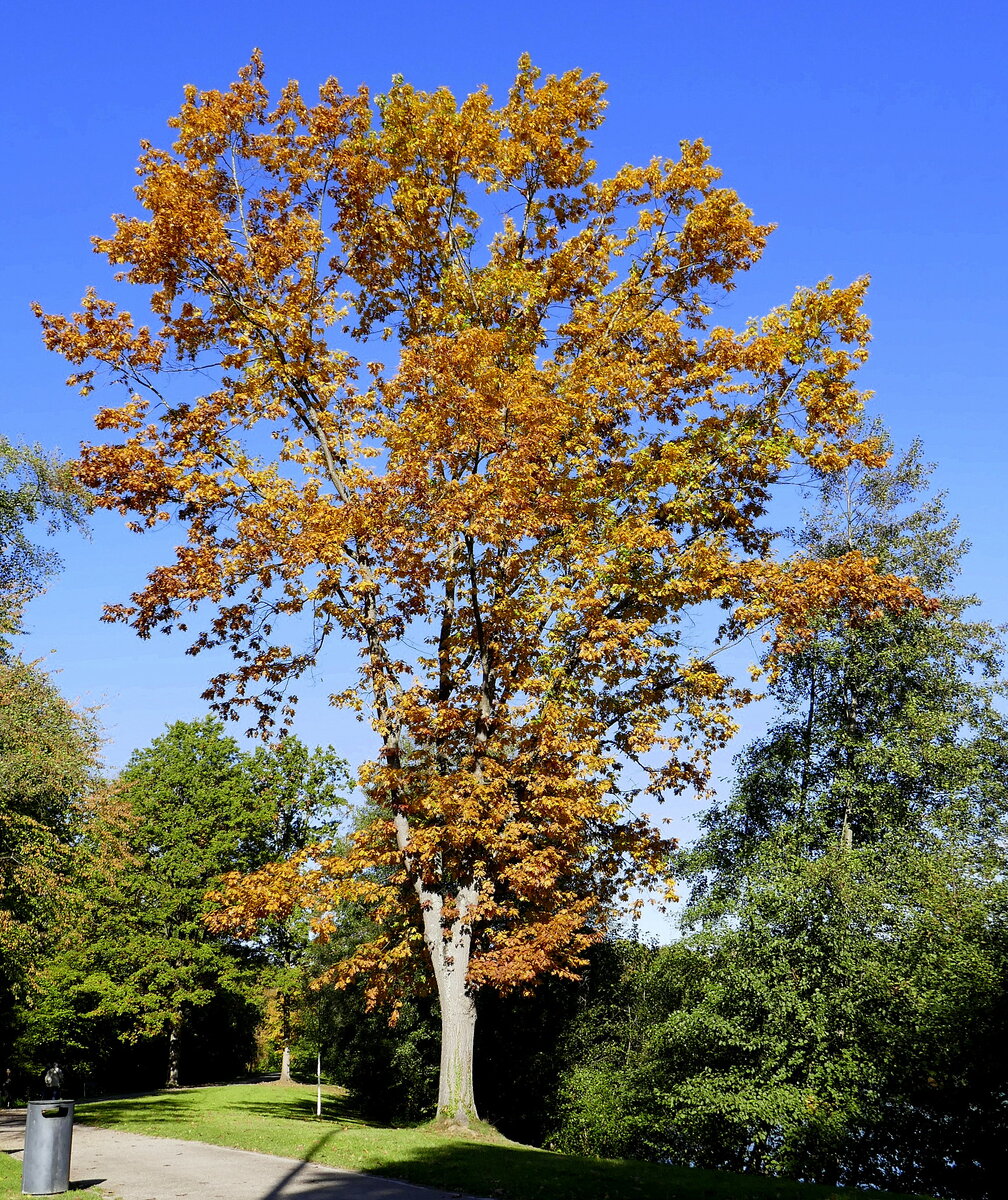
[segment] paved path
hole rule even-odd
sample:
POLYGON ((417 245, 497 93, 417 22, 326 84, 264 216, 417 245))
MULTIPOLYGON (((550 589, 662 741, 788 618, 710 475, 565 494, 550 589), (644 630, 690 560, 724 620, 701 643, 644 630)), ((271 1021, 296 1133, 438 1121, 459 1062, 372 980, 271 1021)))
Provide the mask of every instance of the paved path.
MULTIPOLYGON (((319 1200, 476 1200, 460 1193, 449 1193, 312 1163, 174 1139, 152 1137, 116 1130, 108 1130, 75 1124, 71 1155, 71 1188, 95 1187, 122 1200, 319 1200)), ((0 1151, 11 1152, 18 1161, 22 1158, 25 1110, 0 1110, 0 1151)))

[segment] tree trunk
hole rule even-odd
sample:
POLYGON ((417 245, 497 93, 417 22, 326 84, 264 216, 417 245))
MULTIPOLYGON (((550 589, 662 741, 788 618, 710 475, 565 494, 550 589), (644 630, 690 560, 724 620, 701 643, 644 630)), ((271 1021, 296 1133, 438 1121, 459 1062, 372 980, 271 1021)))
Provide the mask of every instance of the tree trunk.
POLYGON ((476 1012, 474 1000, 465 985, 464 973, 452 970, 445 976, 439 974, 438 987, 441 1012, 441 1049, 437 1121, 467 1128, 478 1119, 473 1092, 473 1053, 476 1012))
POLYGON ((423 905, 425 941, 432 960, 440 1004, 442 1037, 437 1122, 467 1128, 478 1119, 473 1089, 473 1052, 476 1011, 474 999, 467 982, 471 945, 471 931, 465 918, 476 899, 475 888, 464 888, 455 899, 459 915, 446 929, 442 922, 443 898, 435 893, 425 892, 423 905))
MULTIPOLYGON (((441 1013, 441 1047, 438 1100, 436 1121, 445 1125, 467 1128, 478 1119, 473 1088, 473 1055, 476 1009, 473 995, 467 984, 472 938, 467 916, 476 903, 478 891, 472 883, 457 890, 452 907, 458 912, 453 920, 441 920, 446 904, 444 895, 426 887, 418 878, 415 885, 421 904, 425 945, 430 955, 436 982, 441 1013)), ((396 814, 396 826, 405 826, 405 819, 396 814)))
POLYGON ((179 1013, 172 1021, 169 1032, 168 1057, 168 1072, 166 1086, 170 1088, 179 1088, 179 1039, 182 1023, 182 1017, 179 1013))
POLYGON ((473 1047, 476 1015, 474 999, 467 985, 472 936, 469 918, 478 901, 479 890, 472 881, 455 888, 452 918, 444 919, 447 896, 423 883, 417 864, 409 851, 409 824, 405 813, 395 812, 394 817, 397 839, 420 902, 425 944, 431 958, 441 1010, 442 1035, 437 1122, 466 1128, 478 1119, 474 1098, 473 1079, 473 1047))
POLYGON ((280 1079, 281 1083, 291 1083, 290 1068, 290 1000, 287 994, 283 993, 281 997, 281 1011, 283 1046, 280 1079))

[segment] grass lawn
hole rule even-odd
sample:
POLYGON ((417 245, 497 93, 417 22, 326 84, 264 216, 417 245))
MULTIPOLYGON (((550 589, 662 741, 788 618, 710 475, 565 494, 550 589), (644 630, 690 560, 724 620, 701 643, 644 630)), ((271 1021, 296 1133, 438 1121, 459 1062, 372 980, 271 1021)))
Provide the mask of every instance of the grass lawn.
MULTIPOLYGON (((839 1192, 834 1189, 760 1177, 666 1167, 633 1161, 599 1160, 556 1154, 508 1142, 490 1130, 470 1136, 450 1135, 426 1126, 399 1128, 366 1124, 351 1113, 339 1089, 323 1088, 323 1118, 315 1116, 315 1087, 269 1083, 183 1090, 131 1099, 78 1103, 76 1117, 84 1123, 266 1152, 410 1181, 419 1184, 504 1200, 764 1200, 823 1200, 843 1196, 864 1200, 864 1191, 839 1192)), ((873 1200, 883 1200, 892 1194, 872 1192, 873 1200)), ((12 1199, 0 1191, 0 1200, 12 1199)))

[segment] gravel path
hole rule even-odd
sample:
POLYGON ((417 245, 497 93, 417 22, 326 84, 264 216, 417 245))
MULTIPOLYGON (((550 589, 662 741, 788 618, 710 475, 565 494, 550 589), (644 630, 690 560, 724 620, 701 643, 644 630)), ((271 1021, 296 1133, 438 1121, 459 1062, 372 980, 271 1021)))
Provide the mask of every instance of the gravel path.
MULTIPOLYGON (((121 1200, 285 1200, 296 1197, 300 1200, 477 1200, 459 1193, 450 1193, 312 1163, 174 1139, 152 1137, 121 1131, 74 1125, 70 1176, 72 1189, 93 1186, 121 1200)), ((20 1162, 24 1136, 25 1110, 0 1110, 0 1151, 11 1152, 20 1162)))

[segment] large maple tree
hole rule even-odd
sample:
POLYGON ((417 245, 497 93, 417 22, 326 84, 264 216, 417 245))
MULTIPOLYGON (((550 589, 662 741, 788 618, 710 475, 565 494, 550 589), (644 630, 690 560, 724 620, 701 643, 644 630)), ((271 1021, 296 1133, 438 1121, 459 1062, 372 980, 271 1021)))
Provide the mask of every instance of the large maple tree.
POLYGON ((528 986, 544 972, 577 973, 584 950, 634 883, 664 873, 669 844, 620 780, 626 762, 654 795, 704 785, 710 752, 732 733, 732 710, 749 695, 718 670, 712 651, 761 625, 783 646, 801 638, 816 607, 842 603, 853 619, 920 596, 854 552, 826 562, 773 560, 767 510, 774 484, 799 467, 825 471, 879 459, 877 444, 848 437, 863 405, 852 375, 865 356, 870 328, 860 308, 867 282, 802 289, 763 319, 733 331, 712 320, 717 300, 760 256, 768 231, 720 180, 702 142, 682 142, 677 156, 596 179, 588 135, 602 123, 604 84, 577 71, 546 79, 524 58, 504 104, 480 89, 459 102, 445 89, 423 94, 397 77, 382 97, 327 81, 312 105, 293 81, 271 102, 258 54, 227 92, 187 90, 170 151, 144 144, 138 170, 141 214, 117 216, 113 234, 94 243, 151 308, 149 327, 91 290, 74 316, 41 315, 48 345, 72 361, 81 391, 121 384, 127 393, 96 416, 104 441, 84 447, 80 472, 103 506, 122 510, 140 530, 174 518, 187 532, 173 562, 155 568, 129 603, 108 607, 107 619, 130 622, 141 635, 193 625, 192 651, 230 646, 234 667, 213 679, 207 696, 227 713, 252 705, 264 727, 292 713, 291 683, 338 637, 358 646, 360 682, 333 699, 371 718, 381 747, 362 778, 381 814, 338 853, 317 852, 235 884, 222 909, 236 927, 308 902, 324 921, 347 898, 369 905, 377 933, 340 970, 369 973, 377 997, 424 945, 436 980, 444 1024, 439 1113, 464 1122, 474 1113, 470 1061, 477 988, 528 986), (713 601, 723 620, 714 643, 696 650, 684 616, 713 601))

